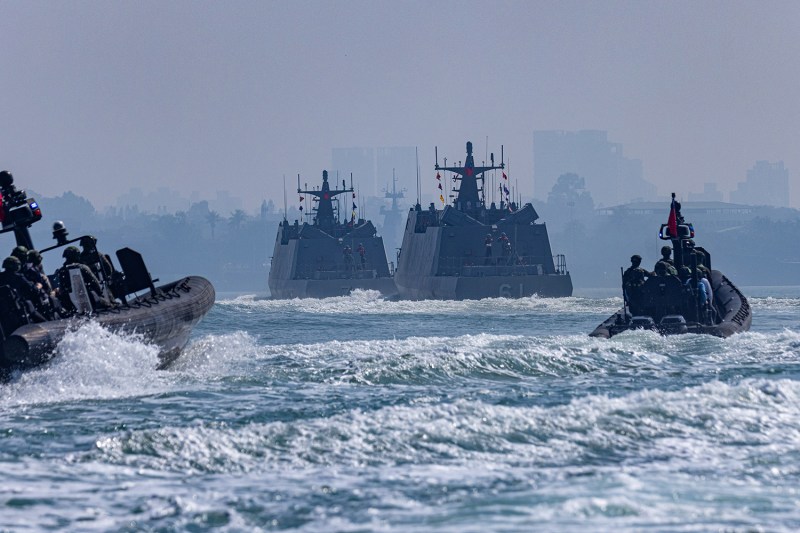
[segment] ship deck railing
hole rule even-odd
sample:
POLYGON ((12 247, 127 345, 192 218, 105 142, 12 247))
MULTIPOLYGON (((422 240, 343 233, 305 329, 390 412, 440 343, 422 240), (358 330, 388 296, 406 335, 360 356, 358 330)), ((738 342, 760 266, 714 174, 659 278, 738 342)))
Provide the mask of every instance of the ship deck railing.
POLYGON ((352 264, 341 264, 332 266, 312 268, 298 270, 295 274, 295 279, 322 280, 349 279, 373 279, 378 277, 378 270, 368 263, 362 266, 359 262, 352 264))
POLYGON ((541 259, 530 256, 523 256, 514 255, 510 256, 493 256, 489 257, 459 256, 443 257, 439 259, 438 275, 445 276, 477 277, 498 276, 518 276, 541 275, 545 273, 544 265, 540 263, 541 259))

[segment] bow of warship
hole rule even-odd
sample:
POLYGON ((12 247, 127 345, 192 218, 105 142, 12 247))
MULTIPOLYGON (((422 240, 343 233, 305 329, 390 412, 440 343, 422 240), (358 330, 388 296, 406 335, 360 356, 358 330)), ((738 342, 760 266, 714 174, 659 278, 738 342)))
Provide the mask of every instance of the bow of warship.
POLYGON ((572 281, 563 255, 553 256, 545 223, 537 223, 538 215, 530 203, 520 207, 509 199, 507 185, 501 183, 502 192, 499 206, 493 202, 487 207, 485 197, 485 173, 494 170, 504 170, 505 163, 495 165, 493 153, 489 165, 475 166, 471 142, 466 143, 467 156, 463 166, 439 166, 437 152, 437 178, 441 179, 439 172, 450 172, 459 186, 451 204, 437 210, 433 203, 425 210, 418 202, 408 215, 395 277, 399 297, 406 299, 449 299, 458 300, 497 297, 519 298, 535 295, 546 297, 563 297, 572 295, 572 281))
POLYGON ((271 297, 277 299, 300 298, 320 298, 349 295, 355 289, 377 290, 385 297, 396 296, 396 288, 387 260, 383 241, 372 222, 355 218, 355 202, 352 216, 344 222, 340 217, 340 200, 348 206, 354 191, 352 185, 348 188, 344 181, 340 187, 331 188, 327 171, 323 171, 321 188, 315 189, 296 189, 303 202, 308 197, 315 204, 308 215, 312 221, 301 223, 296 219, 292 225, 285 219, 280 223, 275 241, 268 280, 271 297))

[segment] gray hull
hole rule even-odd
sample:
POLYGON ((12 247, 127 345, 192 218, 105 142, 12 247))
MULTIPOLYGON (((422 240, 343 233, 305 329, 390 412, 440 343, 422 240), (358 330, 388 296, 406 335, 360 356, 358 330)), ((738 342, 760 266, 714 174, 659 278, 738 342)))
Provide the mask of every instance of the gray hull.
POLYGON ((268 280, 271 298, 278 299, 305 298, 322 298, 349 295, 354 289, 379 290, 384 297, 391 298, 397 296, 397 290, 387 262, 382 238, 375 235, 375 230, 371 223, 367 222, 346 232, 340 227, 332 228, 330 234, 310 225, 293 225, 283 222, 278 228, 268 280), (356 251, 359 244, 364 245, 366 261, 363 265, 356 251), (349 246, 353 253, 348 260, 343 253, 343 246, 349 246))
POLYGON ((510 298, 522 298, 536 295, 542 297, 565 297, 571 295, 573 289, 570 276, 566 275, 522 275, 470 277, 453 276, 449 277, 439 276, 428 276, 419 278, 404 286, 397 279, 398 291, 401 298, 414 300, 433 299, 456 300, 477 299, 503 297, 510 298))
MULTIPOLYGON (((129 305, 98 313, 91 318, 111 331, 136 333, 159 347, 160 368, 164 367, 174 360, 185 346, 193 328, 214 304, 215 292, 210 282, 202 277, 193 276, 159 287, 161 293, 156 297, 150 297, 132 300, 129 305)), ((3 351, 0 369, 29 368, 42 364, 52 357, 54 350, 69 329, 76 327, 80 319, 64 319, 34 324, 27 324, 16 329, 3 344, 3 351)))
POLYGON ((473 220, 463 221, 463 216, 451 211, 412 211, 409 214, 395 277, 399 298, 412 300, 433 299, 465 300, 499 297, 520 298, 536 295, 544 297, 570 297, 573 289, 570 276, 565 267, 554 264, 545 224, 533 224, 530 218, 519 221, 511 217, 489 225, 479 224, 473 220), (484 240, 489 233, 497 243, 501 233, 507 233, 513 244, 514 253, 506 256, 497 244, 491 248, 492 255, 487 256, 484 240), (452 225, 446 225, 453 214, 452 225))
POLYGON ((397 290, 393 278, 351 279, 344 278, 336 280, 293 280, 277 281, 270 284, 271 298, 278 299, 309 298, 324 298, 349 295, 356 289, 379 291, 384 297, 391 298, 396 296, 397 290))

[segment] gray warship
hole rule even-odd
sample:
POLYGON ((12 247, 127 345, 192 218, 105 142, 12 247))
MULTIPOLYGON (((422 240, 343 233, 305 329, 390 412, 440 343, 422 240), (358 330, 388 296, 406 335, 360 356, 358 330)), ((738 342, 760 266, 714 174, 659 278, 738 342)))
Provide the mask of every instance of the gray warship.
POLYGON ((354 194, 353 184, 348 188, 343 180, 341 188, 330 189, 327 171, 323 171, 323 181, 320 189, 302 190, 298 185, 297 194, 309 195, 315 204, 308 216, 313 219, 311 223, 295 221, 292 225, 285 218, 279 225, 274 247, 268 281, 271 297, 275 299, 304 298, 321 298, 348 295, 354 289, 378 290, 385 297, 396 296, 396 289, 387 260, 383 241, 371 221, 352 217, 346 222, 340 220, 338 195, 354 194))
POLYGON ((572 295, 572 281, 563 255, 553 256, 545 223, 535 223, 539 217, 530 203, 520 207, 508 199, 507 186, 505 200, 486 206, 484 190, 484 172, 505 168, 501 153, 501 163, 495 167, 493 153, 490 166, 475 166, 471 141, 466 143, 467 156, 463 166, 438 166, 438 149, 435 170, 453 173, 453 179, 461 183, 451 204, 438 211, 432 202, 427 210, 422 208, 419 202, 409 211, 394 280, 401 299, 449 299, 458 300, 497 297, 518 298, 536 295, 544 297, 564 297, 572 295))

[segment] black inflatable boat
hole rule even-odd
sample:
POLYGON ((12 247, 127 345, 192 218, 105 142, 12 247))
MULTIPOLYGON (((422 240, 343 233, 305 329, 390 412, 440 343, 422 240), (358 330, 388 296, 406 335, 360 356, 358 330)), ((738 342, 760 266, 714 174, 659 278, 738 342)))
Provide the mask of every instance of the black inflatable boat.
MULTIPOLYGON (((185 346, 193 328, 214 304, 215 292, 210 282, 200 276, 190 276, 157 287, 139 253, 127 247, 115 252, 122 271, 117 271, 108 257, 98 253, 89 235, 68 240, 68 234, 62 222, 55 222, 53 234, 57 244, 38 251, 45 254, 79 241, 89 243, 98 263, 94 265, 104 294, 94 298, 81 273, 85 265, 73 265, 60 276, 52 275, 50 280, 57 285, 59 298, 68 308, 60 306, 53 297, 51 313, 40 314, 30 301, 26 301, 12 285, 0 283, 0 378, 8 377, 13 370, 22 370, 43 364, 53 356, 56 347, 67 331, 78 327, 87 320, 95 321, 111 331, 138 334, 144 341, 159 346, 160 367, 165 367, 177 357, 185 346), (110 276, 100 265, 100 260, 113 271, 110 276)), ((13 177, 4 170, 0 175, 2 233, 14 232, 18 247, 34 250, 28 227, 42 219, 41 209, 35 201, 13 186, 13 177)))
POLYGON ((656 265, 661 267, 661 272, 647 272, 639 266, 640 257, 632 256, 632 266, 623 275, 623 307, 598 326, 589 336, 607 338, 626 331, 638 329, 653 330, 665 335, 688 333, 706 334, 723 337, 750 330, 752 318, 751 308, 746 298, 736 286, 718 270, 712 270, 710 252, 694 244, 694 226, 684 221, 680 213, 680 203, 676 201, 674 193, 668 223, 661 226, 659 237, 664 240, 672 240, 673 248, 666 246, 662 249, 663 259, 656 265), (668 258, 673 251, 675 258, 668 258))

